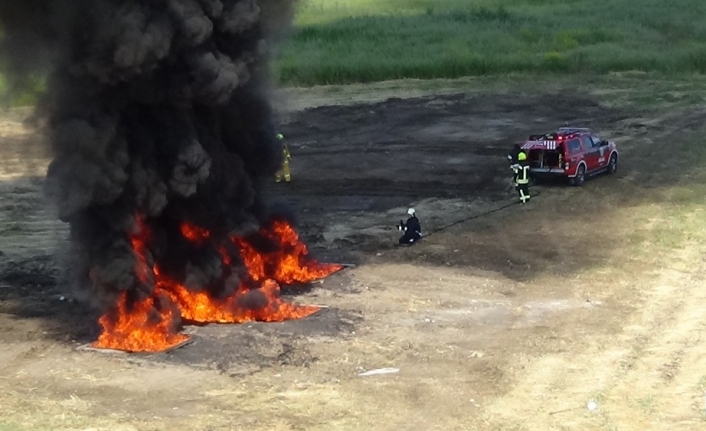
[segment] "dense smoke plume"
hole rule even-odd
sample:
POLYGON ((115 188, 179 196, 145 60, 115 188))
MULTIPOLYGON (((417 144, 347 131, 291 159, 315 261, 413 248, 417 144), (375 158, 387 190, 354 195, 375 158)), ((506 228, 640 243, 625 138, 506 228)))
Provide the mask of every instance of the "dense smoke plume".
POLYGON ((53 158, 47 173, 47 193, 56 204, 60 218, 71 225, 71 266, 76 283, 92 292, 102 306, 113 305, 117 293, 126 291, 135 298, 149 294, 154 285, 135 274, 136 258, 130 238, 140 230, 139 215, 151 234, 150 257, 173 278, 194 289, 205 289, 215 296, 227 296, 238 283, 237 273, 224 278, 217 243, 229 234, 255 230, 264 221, 266 209, 258 192, 262 179, 270 179, 279 165, 281 154, 267 97, 269 60, 273 42, 285 33, 292 16, 293 0, 0 0, 3 70, 12 85, 20 89, 27 76, 47 75, 47 90, 37 108, 46 119, 53 158), (208 241, 197 243, 186 242, 179 228, 184 221, 208 229, 212 234, 208 241))

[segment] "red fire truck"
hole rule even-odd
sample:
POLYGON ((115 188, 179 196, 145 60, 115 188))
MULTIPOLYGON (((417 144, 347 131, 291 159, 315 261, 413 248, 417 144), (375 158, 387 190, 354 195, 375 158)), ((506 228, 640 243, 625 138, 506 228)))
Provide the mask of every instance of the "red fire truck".
POLYGON ((581 128, 563 127, 554 132, 541 135, 533 135, 520 147, 527 153, 530 166, 530 176, 538 180, 549 177, 560 177, 567 178, 574 186, 580 186, 584 184, 586 178, 603 172, 614 174, 617 170, 619 153, 614 142, 601 139, 591 130, 587 128, 581 128))

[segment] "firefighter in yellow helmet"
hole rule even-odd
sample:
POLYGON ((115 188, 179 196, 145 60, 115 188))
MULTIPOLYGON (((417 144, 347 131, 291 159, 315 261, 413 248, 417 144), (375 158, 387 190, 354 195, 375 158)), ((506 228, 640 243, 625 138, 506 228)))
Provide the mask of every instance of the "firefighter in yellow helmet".
POLYGON ((530 167, 527 158, 527 154, 523 151, 517 155, 517 164, 514 165, 515 180, 521 203, 524 204, 530 199, 529 186, 529 173, 530 167))
POLYGON ((283 161, 282 167, 276 174, 276 182, 281 182, 283 176, 286 182, 291 182, 291 173, 289 164, 291 159, 291 155, 288 148, 287 144, 283 142, 284 138, 283 134, 277 134, 276 138, 282 143, 283 161))

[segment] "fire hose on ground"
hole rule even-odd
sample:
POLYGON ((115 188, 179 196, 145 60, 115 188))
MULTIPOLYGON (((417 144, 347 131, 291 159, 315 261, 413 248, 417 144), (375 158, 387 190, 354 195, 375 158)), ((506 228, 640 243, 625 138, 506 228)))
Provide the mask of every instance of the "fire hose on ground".
MULTIPOLYGON (((454 222, 443 227, 437 229, 423 236, 422 239, 425 239, 437 233, 441 232, 450 228, 470 221, 476 219, 495 213, 510 207, 516 205, 520 204, 520 201, 515 201, 503 205, 481 213, 470 216, 460 220, 454 222)), ((536 197, 542 194, 538 191, 531 196, 536 197)))

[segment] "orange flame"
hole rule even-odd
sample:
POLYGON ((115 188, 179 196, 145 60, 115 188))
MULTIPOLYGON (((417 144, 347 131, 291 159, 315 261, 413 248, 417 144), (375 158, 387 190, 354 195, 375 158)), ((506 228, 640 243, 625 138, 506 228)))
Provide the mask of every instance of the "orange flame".
POLYGON ((136 302, 128 309, 127 294, 122 294, 119 298, 115 315, 107 314, 98 319, 103 331, 96 341, 91 345, 96 348, 123 350, 131 352, 142 352, 167 350, 187 340, 188 336, 176 332, 176 325, 178 317, 171 308, 160 310, 159 314, 156 313, 158 300, 153 297, 149 297, 142 301, 136 302))
MULTIPOLYGON (((126 293, 121 294, 118 299, 114 313, 107 313, 98 320, 104 330, 92 346, 98 348, 126 350, 132 352, 154 351, 165 350, 188 340, 187 336, 176 333, 176 327, 179 322, 179 317, 164 297, 155 291, 153 295, 143 300, 129 303, 126 293)), ((149 233, 141 217, 136 217, 138 231, 130 237, 136 259, 135 268, 136 277, 144 284, 149 284, 151 277, 151 270, 147 260, 147 243, 149 239, 149 233)))
POLYGON ((207 230, 187 223, 183 223, 180 228, 183 236, 188 240, 194 242, 200 242, 210 237, 210 232, 207 230))
POLYGON ((241 255, 251 277, 257 281, 268 279, 273 279, 282 284, 303 283, 314 281, 325 277, 342 269, 342 265, 330 264, 323 264, 307 258, 308 252, 306 245, 301 242, 298 235, 292 226, 285 221, 277 220, 272 223, 271 227, 261 229, 258 234, 277 244, 277 249, 269 253, 258 252, 251 244, 241 238, 233 237, 232 241, 240 248, 241 255))
MULTIPOLYGON (((275 251, 267 253, 258 253, 252 245, 243 239, 235 237, 231 238, 232 243, 239 247, 241 257, 251 278, 258 286, 241 285, 235 293, 224 299, 214 299, 205 292, 195 292, 163 275, 156 266, 149 267, 148 259, 150 234, 143 220, 137 217, 138 232, 130 237, 136 258, 135 273, 140 282, 148 286, 154 286, 154 291, 147 299, 129 302, 126 293, 120 296, 114 309, 98 320, 104 330, 93 346, 99 348, 106 348, 130 351, 163 351, 184 342, 189 337, 176 333, 180 318, 197 323, 240 323, 252 321, 275 322, 306 317, 318 311, 319 307, 295 305, 281 301, 279 283, 306 282, 322 278, 341 269, 342 265, 322 264, 307 258, 308 250, 291 226, 283 221, 276 221, 270 227, 262 229, 258 234, 276 244, 275 251)), ((180 226, 181 234, 191 242, 199 243, 211 237, 208 230, 185 223, 180 226)), ((234 260, 226 247, 222 246, 218 248, 225 269, 230 267, 234 260)))
POLYGON ((248 290, 241 288, 233 295, 221 301, 213 299, 204 292, 191 292, 182 286, 174 283, 169 290, 170 296, 174 302, 178 304, 181 310, 182 317, 187 320, 200 323, 241 323, 253 321, 270 322, 280 322, 286 320, 303 318, 315 313, 320 309, 314 306, 301 306, 283 302, 279 297, 280 287, 274 280, 266 280, 259 289, 248 290), (250 309, 243 305, 249 296, 254 296, 253 301, 260 300, 263 304, 262 308, 250 309))
POLYGON ((150 276, 150 268, 147 262, 147 245, 150 236, 142 218, 138 216, 136 222, 138 230, 131 238, 132 245, 136 259, 135 272, 138 279, 143 283, 148 284, 150 276))

